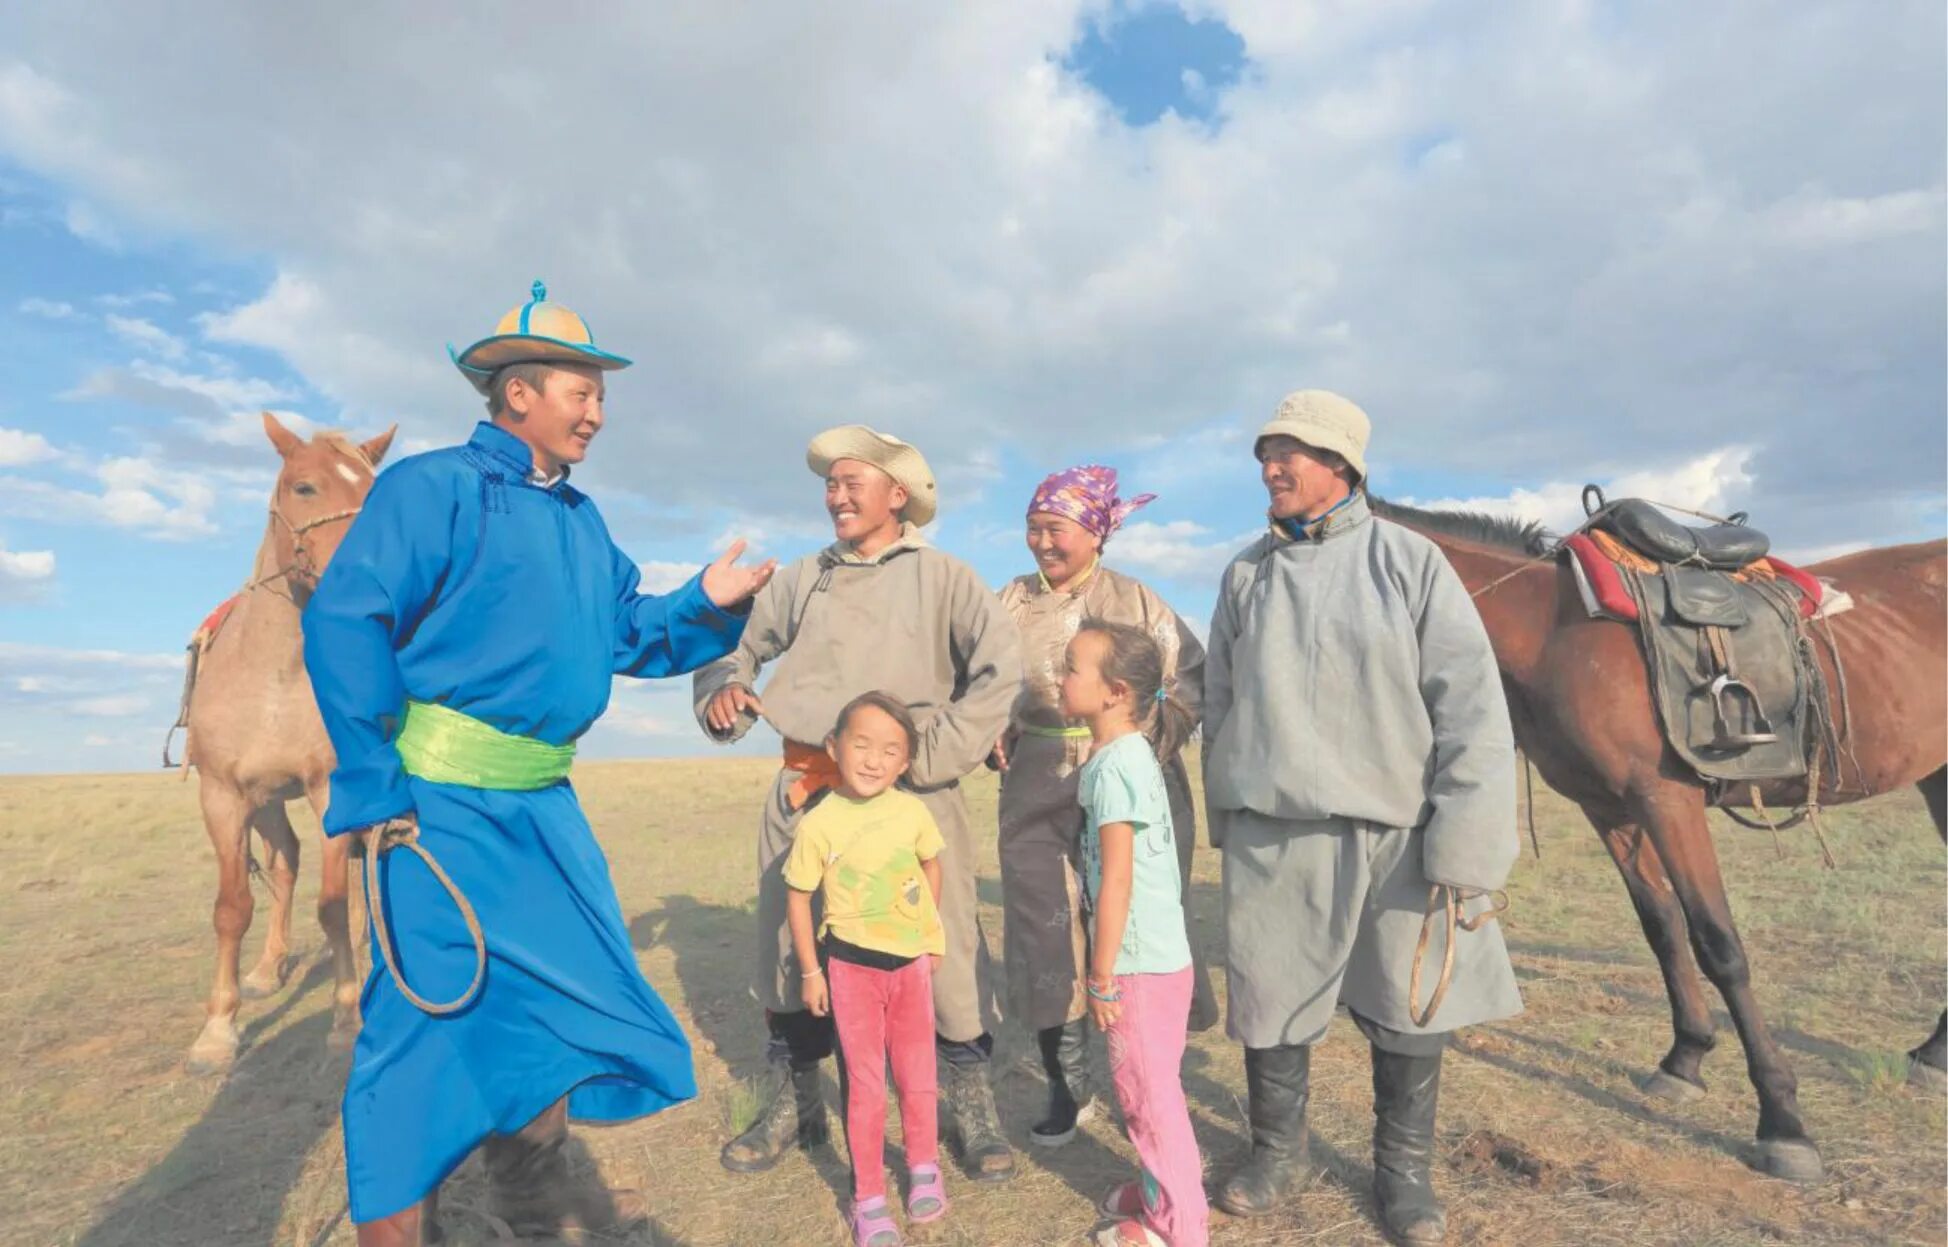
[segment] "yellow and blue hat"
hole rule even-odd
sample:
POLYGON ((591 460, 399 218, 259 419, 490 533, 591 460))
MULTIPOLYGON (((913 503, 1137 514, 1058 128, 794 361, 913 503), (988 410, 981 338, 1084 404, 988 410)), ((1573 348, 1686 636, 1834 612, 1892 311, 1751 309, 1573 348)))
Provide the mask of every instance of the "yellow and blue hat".
POLYGON ((561 304, 549 302, 545 285, 538 279, 531 286, 532 300, 504 314, 493 334, 458 352, 449 344, 449 356, 474 387, 485 394, 494 372, 513 364, 535 362, 581 363, 609 371, 629 367, 633 361, 597 348, 590 327, 581 316, 561 304))

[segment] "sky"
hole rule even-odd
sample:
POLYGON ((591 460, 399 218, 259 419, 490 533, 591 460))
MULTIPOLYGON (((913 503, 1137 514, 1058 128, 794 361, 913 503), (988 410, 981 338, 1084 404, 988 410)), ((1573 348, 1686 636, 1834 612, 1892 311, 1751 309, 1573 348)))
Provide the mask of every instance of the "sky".
MULTIPOLYGON (((610 379, 609 423, 579 475, 652 585, 672 588, 736 534, 785 559, 830 540, 804 443, 823 426, 862 421, 918 443, 941 477, 942 516, 929 535, 996 584, 1027 570, 1021 512, 1042 474, 1078 462, 1105 462, 1157 500, 1110 543, 1108 562, 1152 582, 1202 631, 1221 566, 1263 523, 1250 439, 1287 390, 1332 387, 1373 415, 1372 485, 1391 498, 1505 511, 1569 528, 1584 481, 1705 510, 1744 509, 1801 559, 1943 535, 1948 484, 1948 231, 1944 227, 1944 11, 1938 2, 1757 4, 1237 0, 1179 5, 1036 0, 959 5, 565 5, 545 24, 511 4, 414 11, 360 1, 243 7, 191 0, 178 6, 0 6, 0 772, 152 769, 176 709, 186 637, 248 575, 276 465, 258 413, 365 437, 398 424, 397 456, 464 439, 481 409, 444 352, 486 334, 537 277, 637 366, 610 379)), ((598 758, 706 753, 683 682, 625 683, 584 749, 598 758)))

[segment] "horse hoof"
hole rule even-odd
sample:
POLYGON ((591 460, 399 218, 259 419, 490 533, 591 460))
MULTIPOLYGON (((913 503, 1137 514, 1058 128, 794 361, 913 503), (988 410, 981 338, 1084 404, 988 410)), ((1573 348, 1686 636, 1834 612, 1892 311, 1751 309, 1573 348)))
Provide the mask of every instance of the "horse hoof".
POLYGON ((1639 1085, 1644 1094, 1657 1099, 1679 1104, 1693 1102, 1703 1098, 1706 1093, 1705 1087, 1658 1068, 1641 1081, 1639 1085))
POLYGON ((1808 1139, 1774 1139, 1759 1141, 1755 1167, 1769 1176, 1796 1183, 1812 1183, 1822 1180, 1824 1173, 1824 1167, 1818 1148, 1808 1139))
POLYGON ((240 992, 243 998, 252 1000, 265 999, 278 993, 288 984, 301 959, 296 956, 287 954, 273 966, 260 966, 242 979, 240 986, 240 992))
POLYGON ((1911 1087, 1933 1094, 1940 1094, 1948 1089, 1948 1073, 1938 1067, 1918 1058, 1911 1058, 1907 1074, 1907 1082, 1911 1087))
POLYGON ((191 1050, 185 1061, 185 1071, 197 1076, 225 1073, 235 1064, 236 1049, 199 1045, 191 1050))

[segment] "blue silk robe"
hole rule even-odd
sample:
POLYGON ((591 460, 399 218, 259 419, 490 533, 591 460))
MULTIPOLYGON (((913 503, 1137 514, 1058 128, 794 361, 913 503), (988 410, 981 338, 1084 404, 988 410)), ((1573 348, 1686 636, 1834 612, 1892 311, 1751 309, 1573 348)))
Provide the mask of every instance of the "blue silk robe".
MULTIPOLYGON (((528 448, 506 431, 482 422, 467 445, 407 458, 380 476, 307 606, 303 621, 307 669, 337 757, 324 829, 333 836, 416 811, 424 844, 476 908, 490 959, 481 993, 459 1013, 430 1017, 404 999, 378 956, 362 997, 363 1022, 342 1104, 351 1215, 358 1222, 389 1216, 427 1195, 487 1134, 514 1131, 567 1093, 572 1117, 611 1122, 655 1112, 696 1095, 689 1045, 673 1015, 640 974, 606 862, 568 782, 526 793, 431 783, 406 774, 393 744, 406 698, 445 704, 505 731, 563 745, 582 735, 607 707, 613 674, 658 678, 691 671, 731 651, 744 621, 713 606, 697 579, 669 596, 640 595, 638 566, 614 545, 593 501, 563 481, 545 489, 532 483, 528 448)), ((473 941, 443 889, 416 857, 400 851, 382 859, 387 911, 403 974, 426 999, 457 998, 474 972, 473 941)))

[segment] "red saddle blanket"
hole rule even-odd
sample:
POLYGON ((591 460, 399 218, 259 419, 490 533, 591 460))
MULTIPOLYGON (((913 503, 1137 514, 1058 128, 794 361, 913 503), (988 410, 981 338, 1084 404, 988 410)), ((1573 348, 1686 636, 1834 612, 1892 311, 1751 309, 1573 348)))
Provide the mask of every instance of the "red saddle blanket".
MULTIPOLYGON (((1575 564, 1581 585, 1587 588, 1586 601, 1592 601, 1601 614, 1625 621, 1636 621, 1639 616, 1638 606, 1624 582, 1616 563, 1588 533, 1575 533, 1562 542, 1575 564)), ((1788 582, 1798 590, 1799 608, 1803 617, 1810 618, 1817 613, 1822 601, 1823 590, 1820 581, 1801 569, 1769 556, 1736 574, 1740 576, 1759 575, 1775 576, 1788 582)))
POLYGON ((242 594, 237 594, 224 601, 208 614, 191 638, 192 646, 207 645, 217 634, 230 614, 241 599, 242 594))

